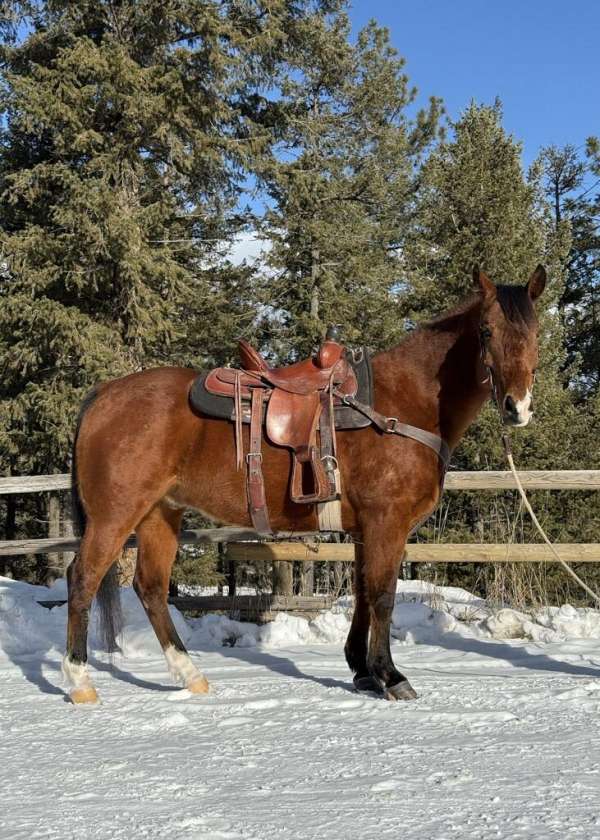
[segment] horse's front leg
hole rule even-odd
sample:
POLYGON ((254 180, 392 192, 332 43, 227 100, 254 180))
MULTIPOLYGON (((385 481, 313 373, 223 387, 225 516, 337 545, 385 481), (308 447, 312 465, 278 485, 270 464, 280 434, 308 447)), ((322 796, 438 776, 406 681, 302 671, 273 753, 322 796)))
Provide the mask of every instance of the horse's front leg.
POLYGON ((367 663, 368 655, 368 642, 370 622, 370 612, 365 583, 363 545, 358 543, 355 549, 354 578, 354 608, 352 621, 345 647, 345 654, 347 662, 354 675, 354 684, 357 691, 381 693, 380 685, 371 674, 367 663))
POLYGON ((409 528, 400 522, 396 517, 373 517, 363 529, 363 574, 370 615, 370 636, 367 657, 367 665, 370 673, 381 687, 386 698, 390 700, 413 700, 418 696, 407 679, 394 665, 390 648, 390 627, 400 563, 403 555, 409 528))

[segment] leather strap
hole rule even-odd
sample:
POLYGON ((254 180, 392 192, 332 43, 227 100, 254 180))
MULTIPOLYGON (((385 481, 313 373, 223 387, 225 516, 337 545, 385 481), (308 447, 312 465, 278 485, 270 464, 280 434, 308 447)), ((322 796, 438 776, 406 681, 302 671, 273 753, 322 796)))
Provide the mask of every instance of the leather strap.
POLYGON ((319 424, 320 446, 320 457, 326 473, 329 485, 329 496, 334 497, 336 493, 335 467, 336 467, 333 427, 333 409, 331 401, 331 393, 322 392, 320 399, 322 407, 319 424))
POLYGON ((260 535, 271 535, 272 531, 269 520, 267 507, 263 472, 261 447, 264 392, 260 389, 252 389, 250 433, 250 450, 246 456, 247 466, 247 492, 249 511, 254 528, 260 535))
POLYGON ((436 452, 443 465, 445 471, 448 466, 451 454, 447 443, 440 437, 427 431, 411 425, 399 422, 397 418, 385 416, 368 406, 360 402, 353 397, 336 391, 335 393, 342 401, 370 419, 372 423, 384 433, 389 434, 395 434, 413 439, 427 446, 436 452))
POLYGON ((236 464, 239 471, 243 464, 243 450, 242 427, 242 407, 241 384, 241 374, 237 370, 234 382, 234 401, 235 423, 236 464))

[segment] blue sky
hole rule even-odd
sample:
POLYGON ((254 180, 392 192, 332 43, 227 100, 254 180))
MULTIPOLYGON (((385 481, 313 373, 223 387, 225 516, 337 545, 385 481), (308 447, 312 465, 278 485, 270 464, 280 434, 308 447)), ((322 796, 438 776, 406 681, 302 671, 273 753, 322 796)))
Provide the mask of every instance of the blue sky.
POLYGON ((492 103, 497 95, 503 102, 505 128, 524 143, 524 164, 529 165, 543 145, 583 144, 587 136, 600 133, 600 0, 421 0, 351 0, 351 19, 356 30, 373 18, 390 29, 392 43, 407 60, 406 69, 412 83, 416 85, 423 103, 431 95, 441 96, 451 117, 455 119, 472 98, 480 102, 492 103))

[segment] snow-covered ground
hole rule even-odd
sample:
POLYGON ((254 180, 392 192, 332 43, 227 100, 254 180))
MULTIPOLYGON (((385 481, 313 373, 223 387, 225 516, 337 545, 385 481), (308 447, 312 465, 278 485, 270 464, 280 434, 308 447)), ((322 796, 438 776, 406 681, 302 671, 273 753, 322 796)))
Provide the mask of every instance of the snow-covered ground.
POLYGON ((44 610, 35 601, 62 597, 63 581, 50 590, 0 578, 0 838, 242 838, 246 840, 369 840, 382 838, 432 840, 483 838, 600 838, 600 613, 591 610, 547 609, 532 617, 504 610, 494 616, 482 602, 460 589, 434 588, 414 582, 400 585, 393 620, 393 656, 421 695, 414 703, 394 703, 353 693, 342 650, 348 626, 348 600, 310 623, 285 616, 261 628, 212 615, 188 622, 173 608, 174 619, 196 662, 211 680, 212 692, 205 698, 171 686, 158 645, 132 592, 124 591, 126 626, 122 650, 111 666, 97 650, 91 657, 93 676, 103 701, 96 707, 75 707, 66 701, 60 670, 66 618, 66 608, 44 610))

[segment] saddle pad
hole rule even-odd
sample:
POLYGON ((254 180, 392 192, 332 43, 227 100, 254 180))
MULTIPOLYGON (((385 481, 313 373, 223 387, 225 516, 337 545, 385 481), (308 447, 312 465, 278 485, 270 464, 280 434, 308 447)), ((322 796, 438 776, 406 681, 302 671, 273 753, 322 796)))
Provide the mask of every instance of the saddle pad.
MULTIPOLYGON (((205 416, 232 421, 234 420, 234 398, 211 393, 205 386, 205 381, 213 371, 200 373, 192 383, 189 394, 189 402, 194 411, 205 416)), ((346 351, 346 359, 354 371, 358 385, 356 397, 359 401, 369 406, 373 406, 373 383, 371 363, 366 349, 362 348, 354 353, 346 351)), ((335 404, 334 409, 336 429, 344 430, 365 428, 370 425, 370 420, 349 406, 335 404)), ((243 407, 243 423, 250 423, 250 406, 244 398, 243 407)), ((249 396, 249 390, 242 385, 242 397, 249 396)))

